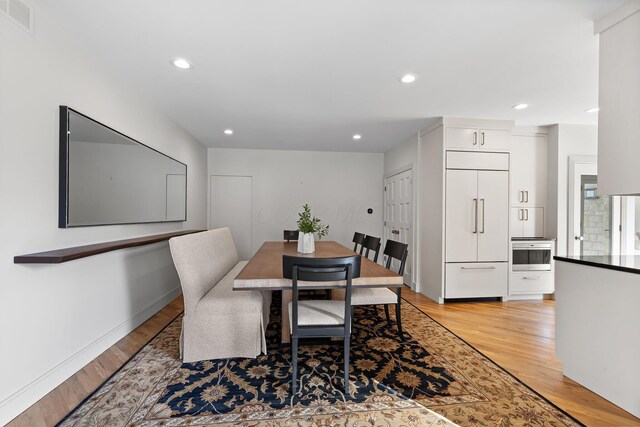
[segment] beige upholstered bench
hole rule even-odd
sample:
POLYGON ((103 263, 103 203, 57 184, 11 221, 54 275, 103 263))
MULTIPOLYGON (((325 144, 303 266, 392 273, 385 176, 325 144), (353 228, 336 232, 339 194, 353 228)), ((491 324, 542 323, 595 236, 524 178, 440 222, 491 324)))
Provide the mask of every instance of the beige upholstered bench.
POLYGON ((268 323, 271 298, 271 293, 267 291, 233 291, 233 279, 249 261, 240 261, 229 229, 222 228, 173 238, 169 240, 170 250, 180 279, 184 300, 185 310, 180 341, 180 355, 184 362, 193 362, 202 360, 237 357, 256 357, 262 352, 267 353, 265 331, 268 323))

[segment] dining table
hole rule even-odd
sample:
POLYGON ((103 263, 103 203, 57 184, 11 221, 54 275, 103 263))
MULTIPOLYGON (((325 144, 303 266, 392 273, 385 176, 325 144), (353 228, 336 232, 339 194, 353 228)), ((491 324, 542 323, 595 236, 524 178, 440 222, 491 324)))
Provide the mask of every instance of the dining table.
MULTIPOLYGON (((290 332, 288 320, 288 309, 289 303, 292 299, 292 280, 283 277, 282 256, 287 255, 311 258, 328 258, 352 256, 358 254, 352 250, 335 241, 316 241, 315 246, 315 252, 307 254, 297 252, 297 242, 265 242, 234 279, 233 291, 272 291, 277 290, 282 291, 281 306, 281 343, 290 343, 290 332)), ((379 264, 363 256, 361 260, 361 267, 360 276, 352 280, 352 288, 394 287, 403 287, 403 277, 379 264)), ((333 288, 342 288, 346 287, 346 281, 330 283, 326 286, 333 288)), ((300 282, 300 289, 304 289, 304 282, 300 282)))

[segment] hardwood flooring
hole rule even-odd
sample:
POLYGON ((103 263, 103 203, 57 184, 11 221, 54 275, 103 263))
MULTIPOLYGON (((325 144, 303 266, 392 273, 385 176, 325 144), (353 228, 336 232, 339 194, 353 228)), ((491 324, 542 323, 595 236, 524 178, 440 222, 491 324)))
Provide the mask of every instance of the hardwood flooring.
MULTIPOLYGON (((440 305, 405 288, 403 295, 406 299, 462 338, 525 383, 588 426, 640 426, 640 420, 562 375, 560 362, 555 356, 554 331, 555 313, 555 302, 550 300, 513 302, 465 302, 440 305)), ((8 424, 12 427, 24 426, 35 427, 54 425, 95 389, 182 311, 182 298, 178 297, 161 311, 113 346, 8 424)))

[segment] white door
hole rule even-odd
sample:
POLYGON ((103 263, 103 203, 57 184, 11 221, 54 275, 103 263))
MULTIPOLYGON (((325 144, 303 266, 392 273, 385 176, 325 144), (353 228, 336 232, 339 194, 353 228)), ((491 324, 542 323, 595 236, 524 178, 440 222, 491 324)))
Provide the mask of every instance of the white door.
POLYGON ((509 223, 509 179, 507 171, 478 171, 478 240, 478 262, 497 262, 508 261, 509 237, 508 233, 509 223))
POLYGON ((186 174, 166 174, 166 221, 186 220, 186 174))
POLYGON ((253 254, 252 247, 252 176, 219 176, 211 175, 210 180, 210 195, 209 199, 210 213, 209 229, 229 227, 239 256, 241 260, 249 260, 253 254))
POLYGON ((445 234, 446 238, 446 262, 477 262, 478 248, 478 224, 477 220, 478 208, 478 170, 446 170, 445 234))
POLYGON ((450 127, 446 128, 445 141, 447 149, 453 149, 476 150, 479 148, 479 136, 478 129, 474 128, 461 128, 450 127))
POLYGON ((480 129, 478 139, 479 137, 479 148, 483 150, 497 150, 506 151, 510 149, 511 143, 511 131, 505 130, 500 130, 480 129))
MULTIPOLYGON (((412 201, 413 197, 412 180, 412 170, 408 170, 392 176, 385 179, 385 231, 384 235, 385 243, 388 239, 408 244, 409 254, 405 265, 404 278, 404 282, 413 285, 412 274, 413 242, 412 224, 413 220, 413 208, 412 201)), ((394 271, 398 271, 399 267, 399 263, 394 260, 391 267, 394 271)))
POLYGON ((514 136, 511 151, 511 169, 512 179, 511 196, 512 204, 524 204, 533 206, 546 204, 547 168, 547 138, 542 136, 514 136))
POLYGON ((544 237, 544 208, 540 207, 530 207, 522 209, 523 213, 522 218, 523 216, 523 237, 544 237))
POLYGON ((524 237, 524 208, 511 208, 511 215, 510 219, 511 225, 510 227, 511 237, 524 237))
MULTIPOLYGON (((582 202, 583 200, 582 187, 583 178, 587 176, 597 176, 597 158, 594 156, 570 156, 569 163, 569 189, 568 212, 568 218, 567 255, 581 255, 582 251, 582 241, 584 238, 582 228, 582 202)), ((560 255, 563 255, 562 248, 556 249, 560 255)))

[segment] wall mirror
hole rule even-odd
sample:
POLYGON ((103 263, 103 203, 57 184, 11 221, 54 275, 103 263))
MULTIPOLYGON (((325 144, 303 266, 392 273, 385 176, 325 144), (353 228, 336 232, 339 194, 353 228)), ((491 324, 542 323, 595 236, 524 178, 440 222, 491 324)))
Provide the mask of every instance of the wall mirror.
POLYGON ((102 225, 186 221, 187 166, 180 162, 149 147, 97 121, 66 106, 60 106, 60 166, 59 189, 59 228, 102 225))

